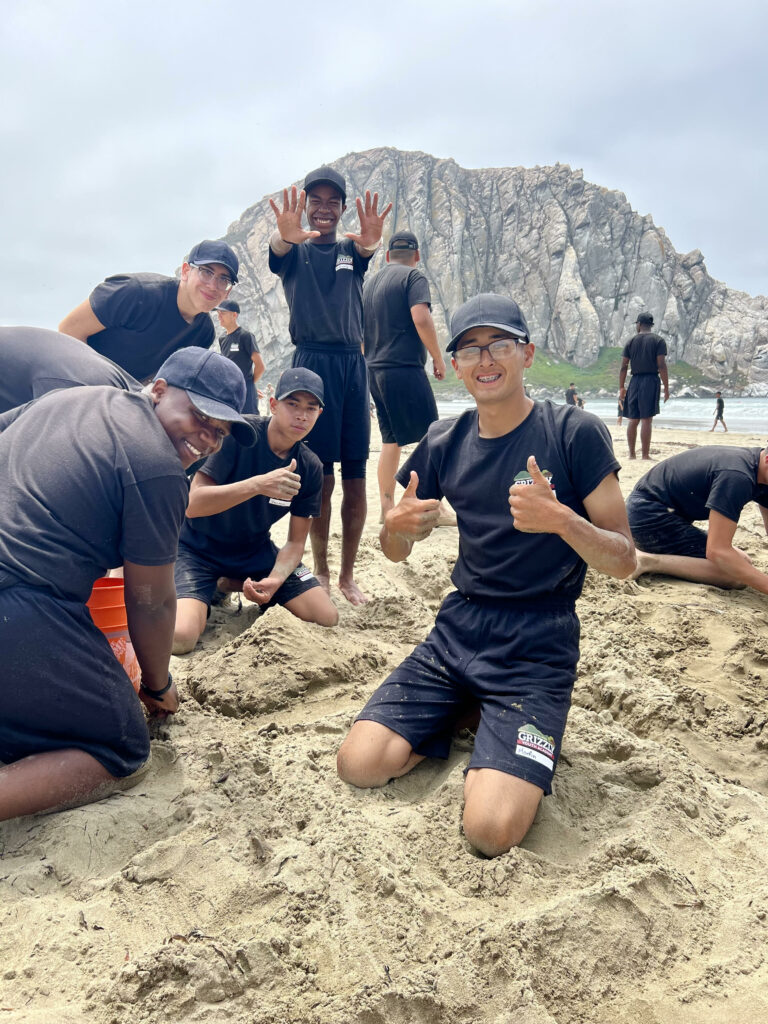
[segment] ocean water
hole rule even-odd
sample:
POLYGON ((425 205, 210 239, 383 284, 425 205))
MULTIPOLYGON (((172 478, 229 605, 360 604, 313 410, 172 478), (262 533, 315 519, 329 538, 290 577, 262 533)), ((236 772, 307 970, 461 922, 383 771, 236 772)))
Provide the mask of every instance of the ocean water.
MULTIPOLYGON (((715 408, 715 398, 697 399, 676 398, 672 397, 666 404, 662 404, 660 414, 654 418, 654 429, 675 429, 708 430, 713 426, 715 408)), ((724 418, 730 432, 765 434, 768 439, 768 398, 729 398, 725 396, 724 418)), ((615 424, 617 417, 617 399, 588 399, 585 404, 586 409, 610 424, 615 424)), ((437 402, 440 418, 455 416, 475 404, 468 398, 437 402)), ((722 428, 719 424, 716 432, 723 433, 722 428)))

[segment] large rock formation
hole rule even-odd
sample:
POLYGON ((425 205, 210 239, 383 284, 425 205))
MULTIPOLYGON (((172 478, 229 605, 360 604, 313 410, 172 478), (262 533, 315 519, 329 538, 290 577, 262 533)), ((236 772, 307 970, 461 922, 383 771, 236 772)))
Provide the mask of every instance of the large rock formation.
MULTIPOLYGON (((637 312, 651 310, 658 330, 667 339, 671 361, 686 360, 713 379, 745 394, 768 394, 768 299, 731 289, 709 277, 700 251, 678 255, 662 228, 633 211, 624 195, 585 181, 581 172, 566 166, 467 170, 450 160, 386 147, 345 156, 333 165, 345 175, 350 198, 371 189, 395 205, 385 227, 384 243, 395 228, 411 228, 421 240, 422 268, 431 282, 435 319, 443 336, 451 312, 466 298, 479 291, 500 291, 514 296, 524 309, 536 344, 584 368, 595 361, 601 347, 621 345, 631 336, 637 312)), ((266 196, 231 226, 225 239, 237 250, 243 264, 237 298, 243 308, 243 322, 256 332, 270 368, 288 365, 291 349, 286 305, 279 279, 268 271, 266 254, 275 219, 266 196)), ((351 198, 343 230, 357 230, 356 208, 351 198)), ((384 260, 379 251, 369 273, 384 260)))

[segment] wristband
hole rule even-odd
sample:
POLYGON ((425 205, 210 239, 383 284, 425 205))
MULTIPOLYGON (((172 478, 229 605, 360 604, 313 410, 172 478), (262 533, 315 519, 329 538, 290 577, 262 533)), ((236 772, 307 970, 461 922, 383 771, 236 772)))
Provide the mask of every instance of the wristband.
POLYGON ((173 684, 173 680, 170 671, 168 673, 168 681, 165 687, 157 690, 154 690, 144 685, 143 680, 141 681, 140 688, 143 693, 153 699, 159 702, 163 702, 163 697, 170 689, 173 684))

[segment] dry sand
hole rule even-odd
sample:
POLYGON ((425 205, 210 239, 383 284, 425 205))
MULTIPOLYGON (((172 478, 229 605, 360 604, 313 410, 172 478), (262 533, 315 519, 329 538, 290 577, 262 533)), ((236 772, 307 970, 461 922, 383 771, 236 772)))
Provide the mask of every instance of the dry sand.
MULTIPOLYGON (((153 727, 154 770, 138 788, 88 808, 0 824, 0 1024, 53 1024, 169 1021, 328 1024, 712 1024, 768 1020, 768 797, 767 739, 768 598, 654 577, 628 584, 589 573, 579 609, 583 628, 580 674, 554 789, 522 847, 492 862, 474 854, 460 832, 463 772, 472 737, 460 737, 446 762, 430 761, 378 792, 360 792, 343 785, 335 775, 335 753, 356 712, 387 671, 428 631, 448 583, 456 548, 456 531, 438 530, 401 565, 387 562, 377 547, 375 473, 370 473, 371 514, 360 556, 359 577, 372 600, 355 611, 335 592, 342 620, 334 631, 301 623, 280 608, 255 621, 252 607, 237 615, 218 609, 198 651, 173 663, 184 701, 174 721, 153 727)), ((763 438, 658 430, 652 448, 657 459, 701 443, 760 444, 763 438)), ((758 512, 750 505, 736 539, 768 571, 765 535, 758 512)), ((627 492, 646 466, 627 462, 620 481, 627 492)), ((621 430, 613 430, 620 459, 627 453, 621 430)))

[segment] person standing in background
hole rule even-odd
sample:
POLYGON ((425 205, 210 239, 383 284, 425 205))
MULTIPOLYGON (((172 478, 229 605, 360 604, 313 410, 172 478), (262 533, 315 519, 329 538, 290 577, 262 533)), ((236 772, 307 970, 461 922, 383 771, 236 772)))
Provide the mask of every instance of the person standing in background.
POLYGON ((243 374, 246 384, 246 401, 243 411, 247 413, 258 413, 258 402, 256 384, 265 371, 265 366, 257 344, 254 335, 240 326, 238 322, 240 307, 236 301, 227 298, 215 308, 220 323, 226 333, 219 338, 219 342, 222 354, 236 364, 243 374))
POLYGON ((628 419, 627 438, 630 459, 636 459, 636 444, 638 424, 640 428, 642 460, 650 460, 650 447, 652 432, 652 418, 660 412, 660 401, 661 382, 664 386, 664 403, 669 399, 669 386, 666 362, 667 346, 663 339, 651 331, 655 318, 649 313, 640 313, 636 320, 637 333, 624 347, 619 379, 619 398, 624 401, 624 413, 628 419), (631 364, 632 373, 629 388, 625 387, 627 371, 631 364))
POLYGON ((719 390, 715 393, 716 400, 715 419, 710 432, 714 431, 718 421, 722 422, 724 430, 725 432, 729 432, 724 419, 724 401, 719 390))

